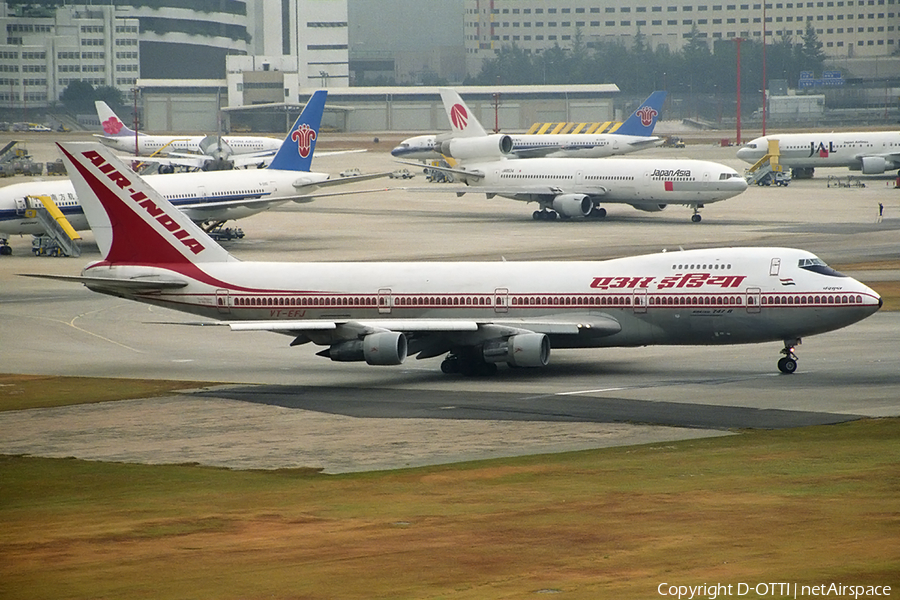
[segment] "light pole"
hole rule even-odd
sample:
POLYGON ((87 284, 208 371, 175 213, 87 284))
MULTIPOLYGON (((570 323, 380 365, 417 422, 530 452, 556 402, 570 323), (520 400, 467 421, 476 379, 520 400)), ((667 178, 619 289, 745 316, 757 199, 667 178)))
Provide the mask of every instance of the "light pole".
POLYGON ((736 69, 736 84, 737 88, 736 93, 736 144, 741 146, 741 52, 740 54, 741 43, 746 39, 738 37, 732 39, 736 44, 736 58, 737 62, 736 69))

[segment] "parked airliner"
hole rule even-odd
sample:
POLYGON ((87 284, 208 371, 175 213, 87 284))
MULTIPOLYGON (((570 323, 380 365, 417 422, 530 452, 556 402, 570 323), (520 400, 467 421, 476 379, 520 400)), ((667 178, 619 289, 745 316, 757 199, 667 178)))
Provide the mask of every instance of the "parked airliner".
MULTIPOLYGON (((248 217, 290 200, 300 203, 312 201, 321 188, 351 183, 387 175, 382 173, 346 178, 329 179, 329 174, 310 171, 327 91, 321 90, 313 94, 268 168, 145 176, 156 190, 188 215, 193 221, 206 224, 208 230, 228 220, 248 217)), ((0 254, 12 253, 6 239, 11 235, 26 234, 39 235, 44 233, 43 227, 32 211, 28 198, 36 196, 50 196, 76 230, 87 230, 89 226, 73 184, 67 180, 20 183, 0 188, 0 254)))
POLYGON ((208 168, 228 162, 228 168, 253 165, 261 162, 262 158, 273 156, 281 146, 281 140, 263 136, 222 136, 214 135, 200 136, 156 135, 137 133, 126 125, 104 101, 95 101, 95 106, 104 134, 94 134, 102 143, 121 152, 130 153, 134 156, 149 156, 159 153, 158 162, 189 167, 208 168))
MULTIPOLYGON (((666 96, 665 91, 654 91, 618 128, 602 133, 580 134, 509 134, 512 141, 511 157, 528 158, 548 156, 553 157, 603 157, 628 153, 657 145, 662 140, 652 135, 666 96)), ((442 144, 453 137, 479 137, 488 135, 478 121, 471 117, 471 113, 461 98, 446 111, 453 130, 448 134, 414 136, 404 140, 390 152, 394 157, 408 159, 433 160, 442 158, 446 153, 442 152, 442 144)), ((447 90, 452 94, 459 95, 453 90, 447 90)))
MULTIPOLYGON (((485 193, 488 199, 498 196, 539 204, 540 210, 533 212, 534 220, 555 220, 557 216, 568 217, 605 218, 606 210, 598 205, 602 203, 626 203, 639 210, 654 212, 664 210, 669 204, 679 204, 693 208, 692 222, 700 222, 699 209, 706 204, 727 199, 745 191, 749 185, 735 169, 714 162, 684 159, 584 158, 554 158, 550 157, 515 160, 510 159, 512 144, 510 135, 486 134, 453 138, 442 144, 442 152, 458 161, 456 167, 428 167, 451 175, 466 186, 431 186, 428 191, 455 192, 458 196, 470 192, 485 193)), ((441 89, 441 94, 445 107, 451 113, 460 102, 471 122, 478 122, 453 90, 441 89)))
POLYGON ((779 164, 791 168, 793 178, 812 178, 816 167, 845 167, 867 174, 880 174, 893 169, 900 169, 900 131, 882 132, 848 132, 773 134, 754 139, 738 150, 737 157, 752 165, 768 153, 769 140, 779 140, 779 164))
POLYGON ((290 335, 293 345, 312 343, 325 347, 319 354, 335 361, 363 361, 372 365, 399 365, 412 353, 421 359, 444 356, 441 371, 483 375, 496 371, 498 362, 518 367, 546 367, 552 348, 631 347, 655 344, 716 345, 768 342, 784 343, 778 369, 791 374, 798 368, 794 349, 803 337, 845 327, 875 313, 883 302, 878 294, 867 286, 833 270, 810 252, 787 248, 713 248, 591 262, 397 263, 286 263, 240 262, 100 144, 60 143, 60 147, 102 253, 102 259, 86 266, 80 276, 38 275, 34 276, 78 282, 97 292, 216 319, 238 331, 261 330, 290 335))

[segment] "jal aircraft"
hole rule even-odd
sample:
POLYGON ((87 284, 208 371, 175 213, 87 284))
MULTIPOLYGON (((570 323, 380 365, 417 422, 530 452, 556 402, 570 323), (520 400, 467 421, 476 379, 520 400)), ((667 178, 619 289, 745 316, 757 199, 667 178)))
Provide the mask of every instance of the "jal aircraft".
POLYGON ((364 361, 371 365, 399 365, 411 354, 423 359, 445 356, 440 368, 446 373, 489 374, 502 362, 515 367, 545 367, 553 348, 624 347, 652 345, 717 345, 774 342, 783 343, 778 368, 786 374, 797 370, 796 346, 804 337, 846 327, 878 311, 883 301, 873 289, 832 269, 810 252, 787 248, 712 248, 591 262, 547 262, 279 263, 238 261, 100 144, 60 143, 60 147, 103 256, 85 267, 80 276, 33 275, 82 283, 93 291, 215 319, 237 331, 271 331, 291 337, 291 346, 312 343, 325 348, 318 354, 334 361, 364 361))
POLYGON ((768 153, 769 140, 779 140, 779 163, 792 169, 792 178, 812 178, 816 167, 845 167, 867 174, 880 174, 893 169, 900 169, 900 131, 883 132, 801 133, 770 135, 754 139, 738 150, 737 157, 752 165, 768 153))
MULTIPOLYGON (((310 168, 327 93, 322 89, 314 93, 267 169, 257 169, 151 175, 145 177, 156 190, 196 222, 206 224, 208 230, 228 220, 245 218, 287 201, 302 203, 326 194, 316 193, 319 189, 385 176, 386 172, 347 178, 329 179, 328 173, 310 172, 310 168)), ((70 180, 57 180, 20 183, 0 188, 0 254, 12 253, 6 239, 11 235, 27 234, 38 235, 45 233, 43 227, 30 208, 28 197, 50 196, 76 230, 85 230, 89 227, 76 190, 70 180)))
MULTIPOLYGON (((687 159, 579 158, 535 158, 524 160, 510 159, 512 140, 505 134, 485 134, 477 136, 452 138, 443 144, 442 150, 457 161, 458 167, 428 167, 449 174, 466 185, 462 187, 443 185, 409 189, 413 191, 434 191, 455 192, 458 196, 470 192, 484 193, 488 199, 498 196, 539 204, 540 208, 531 215, 536 220, 554 220, 559 216, 565 218, 580 217, 604 219, 607 210, 598 206, 602 203, 626 203, 641 211, 658 212, 673 204, 684 205, 693 208, 692 222, 701 222, 699 211, 706 204, 727 199, 742 193, 748 186, 746 180, 735 170, 719 163, 687 159)), ((475 119, 455 92, 442 88, 441 93, 446 109, 451 112, 459 103, 473 123, 475 119)))
MULTIPOLYGON (((555 157, 602 157, 625 154, 657 145, 662 140, 652 135, 666 96, 665 91, 655 91, 636 109, 620 127, 604 133, 580 134, 550 134, 538 135, 526 134, 510 135, 512 146, 509 153, 511 157, 528 158, 548 156, 555 157)), ((448 134, 414 136, 403 141, 390 152, 394 157, 406 159, 433 160, 449 155, 450 149, 445 143, 454 137, 486 137, 486 132, 454 90, 447 90, 448 94, 455 95, 459 100, 452 103, 450 107, 444 104, 453 130, 448 134)))
POLYGON ((161 162, 166 164, 200 168, 213 166, 216 161, 230 163, 229 168, 254 165, 275 154, 281 146, 281 140, 262 136, 220 136, 214 135, 200 136, 154 135, 138 133, 127 127, 124 123, 104 101, 95 101, 95 106, 104 134, 94 134, 102 143, 121 152, 127 152, 138 156, 149 156, 160 153, 166 156, 156 158, 156 162, 161 162))

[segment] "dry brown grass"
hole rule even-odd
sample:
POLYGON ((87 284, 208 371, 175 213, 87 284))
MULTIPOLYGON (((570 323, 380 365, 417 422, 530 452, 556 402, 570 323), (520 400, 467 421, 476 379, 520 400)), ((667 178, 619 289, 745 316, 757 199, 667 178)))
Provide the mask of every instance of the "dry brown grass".
POLYGON ((734 437, 380 473, 328 476, 305 471, 237 472, 192 466, 143 466, 10 457, 0 460, 3 502, 0 506, 0 587, 4 598, 219 598, 223 599, 378 598, 522 598, 543 591, 560 591, 565 598, 655 598, 657 585, 780 581, 900 585, 900 545, 896 544, 900 510, 900 420, 873 420, 828 427, 746 433, 734 437))

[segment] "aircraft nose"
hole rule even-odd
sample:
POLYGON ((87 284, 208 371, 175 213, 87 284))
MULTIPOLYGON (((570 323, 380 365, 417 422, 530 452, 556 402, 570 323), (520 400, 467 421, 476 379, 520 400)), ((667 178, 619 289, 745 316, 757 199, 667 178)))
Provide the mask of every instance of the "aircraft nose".
POLYGON ((750 148, 746 147, 741 147, 737 152, 737 157, 742 160, 749 161, 755 161, 755 158, 752 156, 754 151, 750 148))
POLYGON ((399 157, 403 155, 404 147, 400 146, 396 146, 398 147, 394 147, 391 151, 391 155, 395 157, 399 157))

